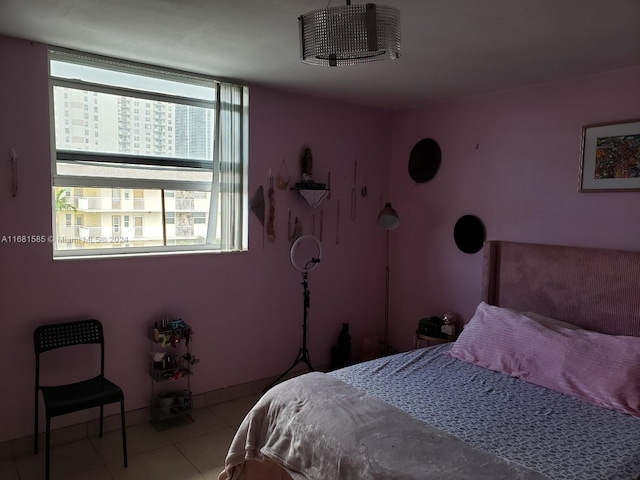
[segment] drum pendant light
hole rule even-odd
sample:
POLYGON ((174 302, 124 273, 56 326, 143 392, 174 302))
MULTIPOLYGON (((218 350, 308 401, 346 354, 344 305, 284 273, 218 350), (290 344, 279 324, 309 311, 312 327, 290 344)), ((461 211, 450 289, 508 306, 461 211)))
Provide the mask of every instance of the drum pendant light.
POLYGON ((351 5, 351 0, 347 0, 346 5, 317 10, 301 15, 299 19, 302 62, 310 65, 331 66, 353 65, 387 59, 396 59, 400 57, 400 14, 397 8, 372 3, 351 5))

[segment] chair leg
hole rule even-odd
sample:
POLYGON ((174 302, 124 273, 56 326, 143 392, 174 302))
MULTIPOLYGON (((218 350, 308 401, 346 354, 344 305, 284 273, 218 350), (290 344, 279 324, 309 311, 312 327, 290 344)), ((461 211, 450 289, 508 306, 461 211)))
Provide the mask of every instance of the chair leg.
POLYGON ((123 449, 124 467, 127 468, 128 466, 127 448, 126 441, 126 429, 125 414, 124 401, 121 401, 121 419, 122 441, 123 449))
POLYGON ((39 414, 38 410, 39 406, 38 397, 38 391, 36 388, 35 400, 34 405, 35 403, 34 425, 34 455, 37 455, 38 451, 38 430, 39 414))
POLYGON ((46 422, 46 437, 45 470, 45 480, 49 480, 50 474, 50 419, 47 415, 46 422))
POLYGON ((99 437, 102 438, 103 434, 103 411, 104 409, 103 405, 100 405, 100 409, 99 428, 99 437))

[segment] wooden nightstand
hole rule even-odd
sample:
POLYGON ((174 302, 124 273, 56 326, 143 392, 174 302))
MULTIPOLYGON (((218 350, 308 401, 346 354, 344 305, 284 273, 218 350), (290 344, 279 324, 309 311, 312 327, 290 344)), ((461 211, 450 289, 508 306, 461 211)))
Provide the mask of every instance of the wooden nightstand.
POLYGON ((415 344, 415 348, 421 348, 421 342, 425 343, 427 344, 422 346, 432 346, 446 343, 456 341, 457 335, 450 336, 444 337, 435 337, 421 334, 416 330, 415 344))

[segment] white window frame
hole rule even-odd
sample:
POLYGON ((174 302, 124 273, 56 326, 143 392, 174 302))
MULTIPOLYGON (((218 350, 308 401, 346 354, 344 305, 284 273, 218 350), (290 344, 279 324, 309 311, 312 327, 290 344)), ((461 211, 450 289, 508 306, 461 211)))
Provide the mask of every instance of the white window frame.
MULTIPOLYGON (((218 198, 220 187, 215 178, 220 176, 215 172, 219 168, 214 156, 213 171, 214 183, 189 181, 140 179, 133 180, 110 177, 89 177, 61 175, 57 173, 57 162, 110 161, 150 164, 176 166, 176 161, 180 160, 180 165, 193 167, 203 162, 196 160, 188 161, 166 157, 141 157, 134 154, 126 155, 64 150, 64 145, 57 151, 55 139, 54 100, 54 87, 59 86, 108 94, 123 95, 145 101, 161 101, 207 108, 214 108, 214 115, 219 116, 215 109, 218 102, 183 97, 93 83, 52 76, 50 71, 49 78, 51 138, 52 146, 52 182, 54 187, 141 189, 160 190, 163 200, 164 210, 164 190, 181 190, 201 192, 212 192, 212 188, 216 189, 215 197, 218 198), (116 157, 110 160, 104 157, 116 157)), ((238 106, 234 104, 233 109, 241 111, 242 119, 241 145, 237 146, 242 152, 242 165, 238 180, 241 190, 241 204, 236 219, 239 223, 241 248, 223 250, 219 244, 213 243, 202 245, 170 245, 156 246, 113 248, 56 250, 54 241, 54 259, 73 257, 101 257, 143 254, 188 253, 242 251, 248 250, 248 88, 243 86, 242 105, 238 106)), ((77 52, 70 50, 56 48, 49 50, 49 58, 68 61, 70 57, 79 64, 101 67, 106 65, 126 72, 130 66, 133 70, 151 71, 159 78, 174 80, 187 78, 190 82, 211 87, 215 85, 219 88, 220 82, 209 77, 77 52)), ((209 212, 209 221, 217 222, 218 213, 217 200, 211 204, 217 206, 209 212)), ((162 221, 166 232, 166 219, 162 214, 162 221)), ((55 205, 52 211, 55 230, 55 205)))

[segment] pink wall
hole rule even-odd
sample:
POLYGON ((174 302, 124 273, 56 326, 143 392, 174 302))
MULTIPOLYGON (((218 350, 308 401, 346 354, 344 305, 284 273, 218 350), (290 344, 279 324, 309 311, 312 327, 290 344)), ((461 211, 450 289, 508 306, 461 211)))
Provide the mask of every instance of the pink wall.
POLYGON ((471 255, 460 252, 453 241, 453 226, 462 215, 473 214, 484 220, 488 239, 636 250, 640 248, 639 192, 581 193, 577 192, 582 126, 587 124, 640 118, 640 70, 639 66, 614 72, 434 105, 427 108, 401 112, 394 114, 391 171, 391 197, 402 220, 401 226, 392 233, 392 344, 398 348, 409 348, 418 319, 450 310, 457 311, 465 322, 472 316, 481 295, 482 252, 471 255), (434 138, 442 149, 442 162, 439 172, 431 182, 416 185, 408 176, 407 163, 413 145, 422 138, 434 138))
MULTIPOLYGON (((261 183, 267 188, 269 167, 276 173, 284 156, 294 178, 300 149, 307 141, 313 150, 315 179, 323 181, 331 170, 332 198, 324 203, 323 263, 311 273, 310 349, 313 364, 327 365, 342 322, 350 322, 355 350, 364 336, 382 334, 384 299, 384 232, 375 226, 375 218, 388 193, 403 222, 391 235, 391 345, 402 350, 412 346, 412 334, 419 318, 453 309, 468 321, 480 298, 481 256, 459 253, 453 241, 453 226, 460 216, 473 213, 484 220, 489 239, 497 239, 630 249, 637 249, 640 225, 637 209, 640 193, 577 193, 581 129, 584 124, 640 117, 640 72, 639 68, 457 101, 394 114, 256 87, 251 88, 250 137, 250 197, 261 183), (413 144, 425 137, 437 139, 443 151, 442 166, 434 181, 416 186, 407 175, 407 161, 413 144), (367 177, 368 197, 358 197, 356 221, 348 218, 354 159, 358 160, 359 191, 367 177), (337 199, 341 207, 338 245, 336 241, 337 199)), ((194 326, 194 353, 202 359, 191 382, 194 394, 278 374, 291 365, 301 343, 302 297, 299 274, 288 264, 287 211, 302 218, 305 233, 311 233, 311 214, 320 215, 292 192, 276 190, 276 243, 263 242, 257 218, 250 216, 250 251, 242 254, 173 256, 103 260, 52 261, 51 245, 0 243, 0 306, 5 341, 1 350, 0 372, 5 379, 0 396, 0 442, 30 434, 32 428, 33 330, 40 323, 93 316, 104 321, 108 348, 107 372, 125 389, 128 409, 144 407, 149 400, 147 327, 163 316, 180 316, 194 326)), ((0 118, 0 235, 51 235, 50 163, 46 50, 42 45, 0 37, 0 102, 4 113, 0 118), (11 198, 8 152, 14 146, 20 155, 20 189, 17 198, 11 198)))
MULTIPOLYGON (((301 343, 302 291, 300 274, 290 266, 287 233, 287 211, 301 218, 305 233, 311 233, 311 214, 319 224, 320 209, 312 209, 293 192, 276 190, 276 242, 263 241, 259 222, 252 214, 249 223, 249 252, 240 254, 161 256, 143 258, 53 261, 51 244, 0 243, 0 319, 5 340, 1 349, 0 373, 3 379, 0 397, 0 442, 31 434, 34 359, 31 333, 39 323, 96 317, 105 323, 108 375, 125 389, 128 409, 142 408, 150 399, 148 326, 164 316, 181 317, 195 328, 193 351, 201 359, 191 383, 195 394, 282 373, 293 363, 301 343)), ((313 149, 314 177, 323 182, 331 170, 332 198, 324 203, 323 262, 308 275, 311 294, 309 350, 314 366, 328 365, 342 322, 350 322, 355 350, 365 335, 382 335, 384 308, 384 232, 374 224, 388 187, 388 168, 390 119, 387 112, 253 87, 250 92, 250 198, 260 183, 268 189, 268 170, 277 171, 284 156, 294 182, 298 177, 298 157, 305 142, 313 149), (358 198, 356 220, 348 218, 354 159, 358 160, 359 179, 367 178, 369 196, 358 198), (339 240, 336 244, 336 200, 341 199, 339 240)), ((46 47, 0 36, 0 104, 4 113, 0 117, 0 235, 51 235, 51 191, 46 47), (18 197, 11 197, 9 148, 16 147, 20 160, 18 197)), ((77 419, 93 418, 93 413, 77 419)))

